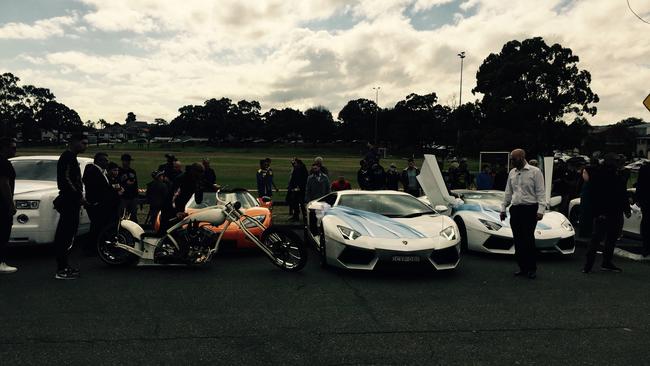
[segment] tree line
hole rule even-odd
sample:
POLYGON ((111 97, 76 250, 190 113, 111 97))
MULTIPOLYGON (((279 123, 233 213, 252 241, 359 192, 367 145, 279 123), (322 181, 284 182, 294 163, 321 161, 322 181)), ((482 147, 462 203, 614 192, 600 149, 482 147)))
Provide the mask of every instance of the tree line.
MULTIPOLYGON (((578 67, 579 59, 570 49, 557 44, 549 45, 539 36, 521 41, 513 40, 504 44, 500 52, 487 55, 476 74, 476 87, 472 90, 475 100, 456 107, 440 104, 436 93, 410 94, 391 107, 380 108, 374 101, 364 98, 348 101, 335 118, 329 110, 321 106, 302 111, 294 108, 271 109, 262 114, 260 102, 243 100, 236 102, 224 97, 208 99, 202 105, 186 105, 179 108, 177 116, 169 122, 157 118, 151 130, 151 137, 181 135, 208 138, 211 142, 239 141, 243 139, 286 140, 301 140, 314 143, 323 142, 363 140, 374 141, 376 124, 380 145, 398 149, 433 146, 453 146, 465 153, 474 153, 480 150, 499 150, 521 145, 540 153, 552 150, 578 147, 598 149, 609 143, 601 136, 592 136, 588 117, 596 115, 599 98, 590 88, 591 76, 589 72, 578 67)), ((83 123, 75 111, 58 102, 48 89, 31 86, 18 86, 18 77, 6 72, 0 79, 0 118, 3 135, 22 132, 24 138, 33 135, 38 128, 71 131, 109 125, 105 120, 83 123)), ((621 148, 633 138, 626 127, 642 120, 626 119, 617 125, 616 135, 622 140, 621 148)), ((127 120, 135 120, 135 115, 130 111, 127 120)))

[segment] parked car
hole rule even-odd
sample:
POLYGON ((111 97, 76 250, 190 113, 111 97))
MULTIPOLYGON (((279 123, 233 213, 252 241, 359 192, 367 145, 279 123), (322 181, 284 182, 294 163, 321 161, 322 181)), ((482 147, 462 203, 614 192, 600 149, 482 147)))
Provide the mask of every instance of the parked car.
MULTIPOLYGON (((444 213, 452 217, 458 226, 462 240, 461 245, 463 249, 481 252, 500 254, 515 254, 514 244, 509 214, 505 221, 500 220, 501 204, 504 200, 504 192, 488 190, 479 191, 465 190, 456 190, 448 192, 435 157, 431 155, 425 155, 425 160, 420 174, 417 178, 427 196, 419 198, 424 202, 432 205, 447 205, 450 209, 444 213)), ((537 223, 535 234, 535 244, 538 251, 570 254, 575 251, 575 230, 569 220, 559 212, 554 212, 547 209, 542 220, 537 223)), ((560 197, 550 197, 550 187, 547 187, 548 207, 558 206, 561 201, 560 197)), ((552 164, 546 169, 552 171, 552 164)))
POLYGON ((455 269, 459 262, 459 246, 460 238, 457 226, 449 217, 440 214, 409 194, 396 191, 364 191, 349 190, 331 193, 321 198, 307 203, 308 221, 305 235, 307 240, 313 241, 320 255, 322 267, 332 266, 347 269, 372 270, 380 263, 411 265, 419 265, 438 270, 448 270, 455 269))
MULTIPOLYGON (((53 207, 53 201, 58 196, 57 179, 57 166, 58 156, 24 156, 10 159, 16 173, 16 181, 14 198, 17 209, 10 237, 11 245, 30 244, 45 244, 53 242, 55 233, 59 218, 59 214, 53 207)), ((80 215, 80 222, 77 234, 81 235, 88 232, 90 223, 86 210, 82 208, 80 215)), ((87 165, 92 164, 93 160, 89 158, 78 157, 82 174, 87 165)))

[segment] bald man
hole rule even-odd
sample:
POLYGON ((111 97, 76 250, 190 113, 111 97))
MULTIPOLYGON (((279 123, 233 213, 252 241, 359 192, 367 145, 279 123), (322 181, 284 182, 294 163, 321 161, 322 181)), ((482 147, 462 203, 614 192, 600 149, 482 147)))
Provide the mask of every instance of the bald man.
POLYGON ((507 181, 504 200, 500 215, 502 221, 507 218, 506 210, 510 205, 510 225, 512 230, 515 247, 515 256, 519 266, 519 271, 515 272, 515 276, 525 276, 531 279, 536 278, 536 252, 534 232, 538 221, 542 219, 546 208, 544 178, 540 169, 527 163, 524 149, 516 149, 511 152, 510 159, 514 168, 510 171, 507 181))

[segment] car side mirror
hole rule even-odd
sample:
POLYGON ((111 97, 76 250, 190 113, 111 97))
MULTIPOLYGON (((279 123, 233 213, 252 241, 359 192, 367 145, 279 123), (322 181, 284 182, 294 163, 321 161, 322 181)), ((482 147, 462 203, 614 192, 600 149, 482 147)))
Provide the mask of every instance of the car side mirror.
POLYGON ((263 196, 261 199, 263 203, 270 203, 272 201, 271 197, 267 196, 263 196))
POLYGON ((448 207, 444 205, 436 205, 434 208, 435 211, 440 212, 444 212, 448 210, 448 207))
POLYGON ((234 203, 234 206, 235 210, 239 210, 241 207, 241 203, 238 201, 234 203))

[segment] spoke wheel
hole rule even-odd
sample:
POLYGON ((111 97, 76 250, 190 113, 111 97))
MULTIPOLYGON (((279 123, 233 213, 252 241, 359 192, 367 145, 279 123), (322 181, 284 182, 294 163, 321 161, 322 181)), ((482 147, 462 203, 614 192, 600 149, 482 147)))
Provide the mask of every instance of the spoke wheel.
POLYGON ((307 251, 298 235, 289 230, 276 227, 272 227, 264 231, 261 238, 262 244, 272 252, 271 262, 282 269, 288 271, 299 271, 307 264, 307 251))
POLYGON ((117 243, 125 244, 134 247, 135 245, 135 239, 128 230, 121 227, 118 228, 116 223, 113 223, 104 228, 98 237, 97 248, 100 259, 107 264, 117 266, 124 266, 132 264, 138 260, 138 257, 134 254, 120 248, 116 247, 117 243))

